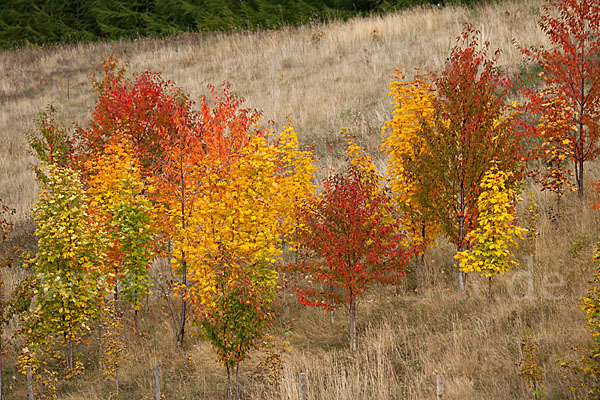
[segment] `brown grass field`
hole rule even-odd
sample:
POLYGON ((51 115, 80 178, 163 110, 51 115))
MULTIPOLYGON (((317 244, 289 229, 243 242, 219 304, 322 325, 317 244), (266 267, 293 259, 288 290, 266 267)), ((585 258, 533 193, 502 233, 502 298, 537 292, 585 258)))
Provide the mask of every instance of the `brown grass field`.
MULTIPOLYGON (((15 221, 20 236, 31 242, 28 216, 37 191, 24 132, 33 129, 36 116, 50 103, 57 107, 62 121, 86 123, 96 98, 87 76, 99 73, 102 60, 112 53, 128 66, 129 73, 150 69, 161 73, 196 98, 206 92, 206 84, 229 81, 236 93, 246 98, 246 107, 263 110, 262 124, 280 128, 288 119, 293 121, 304 145, 314 144, 322 167, 335 166, 340 162, 330 154, 340 150, 339 130, 346 126, 373 155, 381 169, 385 169, 386 158, 379 152, 382 123, 392 115, 387 91, 395 69, 401 69, 410 77, 416 67, 424 71, 440 69, 464 23, 471 22, 494 47, 502 49, 500 64, 513 74, 528 70, 512 40, 526 46, 546 43, 537 23, 541 0, 509 0, 473 8, 449 7, 418 8, 391 15, 257 33, 188 35, 168 40, 143 40, 61 46, 43 49, 28 48, 0 53, 0 198, 17 210, 15 221)), ((471 273, 467 295, 457 294, 453 261, 454 248, 443 241, 427 255, 427 287, 424 293, 415 293, 412 273, 400 288, 375 288, 360 300, 358 308, 359 350, 350 354, 347 343, 347 312, 339 308, 332 325, 327 312, 301 308, 289 289, 284 290, 277 305, 278 317, 260 346, 240 368, 241 388, 244 399, 299 399, 298 373, 306 371, 308 399, 434 399, 436 374, 442 377, 445 399, 527 399, 530 392, 516 365, 522 356, 519 345, 524 333, 530 332, 539 349, 538 365, 543 371, 542 381, 547 399, 584 399, 583 393, 570 391, 572 375, 558 363, 577 356, 572 347, 588 348, 593 343, 577 301, 584 296, 595 268, 592 255, 600 225, 599 213, 570 193, 563 202, 564 215, 557 224, 549 219, 554 200, 531 183, 526 185, 521 198, 532 192, 541 209, 540 234, 533 259, 525 242, 518 252, 520 267, 494 280, 494 300, 487 304, 487 282, 471 273), (282 363, 266 362, 268 356, 282 363)), ((158 285, 136 333, 133 329, 132 315, 126 314, 126 347, 119 377, 119 399, 153 399, 153 364, 160 365, 163 392, 166 399, 225 399, 225 374, 209 344, 191 336, 183 350, 176 350, 168 305, 158 285)), ((94 356, 94 338, 82 357, 91 363, 83 376, 59 387, 59 398, 72 400, 107 399, 112 386, 100 376, 94 356)), ((14 370, 16 341, 5 358, 4 390, 8 399, 26 399, 25 379, 14 370)), ((159 260, 153 268, 155 276, 169 268, 159 260)), ((4 273, 9 284, 22 271, 16 269, 4 273)), ((586 173, 588 177, 600 176, 593 162, 586 173)), ((527 200, 518 207, 523 220, 527 200)))

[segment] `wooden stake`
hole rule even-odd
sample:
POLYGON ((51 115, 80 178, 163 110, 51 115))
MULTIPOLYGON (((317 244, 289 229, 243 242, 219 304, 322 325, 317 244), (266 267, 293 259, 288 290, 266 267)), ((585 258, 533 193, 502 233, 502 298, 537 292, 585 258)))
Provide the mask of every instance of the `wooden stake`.
POLYGON ((28 399, 30 400, 34 400, 33 384, 32 379, 32 370, 30 365, 26 366, 26 373, 28 392, 28 399))
POLYGON ((436 400, 442 400, 443 392, 442 378, 441 375, 437 374, 436 375, 436 400))
POLYGON ((160 400, 160 383, 159 368, 158 364, 155 364, 154 367, 154 371, 155 391, 155 400, 160 400))
POLYGON ((307 399, 306 394, 306 373, 304 372, 300 372, 299 378, 300 380, 300 400, 305 400, 307 399))

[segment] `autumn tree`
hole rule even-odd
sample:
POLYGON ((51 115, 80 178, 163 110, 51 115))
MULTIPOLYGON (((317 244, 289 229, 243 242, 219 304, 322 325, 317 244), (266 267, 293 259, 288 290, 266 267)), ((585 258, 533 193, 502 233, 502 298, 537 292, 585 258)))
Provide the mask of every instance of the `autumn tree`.
POLYGON ((583 0, 555 0, 545 10, 541 18, 540 25, 550 42, 549 48, 544 47, 525 49, 521 49, 524 55, 541 66, 544 86, 541 91, 530 89, 525 90, 528 97, 528 112, 543 116, 556 128, 551 133, 536 128, 535 123, 528 126, 530 132, 542 138, 545 143, 550 139, 556 152, 566 154, 574 164, 575 178, 578 193, 581 198, 584 194, 584 163, 597 157, 600 147, 598 142, 600 114, 600 37, 600 5, 597 1, 583 0), (556 113, 555 105, 560 103, 561 111, 556 113))
MULTIPOLYGON (((435 95, 430 98, 433 110, 431 119, 423 124, 418 133, 418 139, 425 149, 414 162, 406 163, 408 175, 422 186, 417 195, 418 202, 439 225, 441 230, 460 252, 468 248, 467 234, 477 226, 478 213, 476 203, 481 191, 480 183, 484 174, 494 164, 515 178, 522 159, 519 135, 514 133, 512 113, 506 102, 509 84, 503 72, 497 65, 498 51, 489 56, 489 43, 479 43, 478 32, 467 25, 452 51, 443 70, 434 76, 432 84, 435 95)), ((466 276, 457 265, 459 291, 466 291, 466 276)))
POLYGON ((397 214, 386 191, 380 186, 378 177, 367 154, 350 141, 348 153, 356 155, 350 159, 348 169, 325 179, 323 192, 316 196, 310 197, 300 210, 300 223, 297 233, 297 240, 308 255, 308 259, 286 267, 310 275, 317 286, 296 288, 300 302, 305 305, 330 308, 332 304, 347 304, 349 308, 349 333, 351 350, 356 350, 356 301, 372 283, 393 284, 405 275, 404 266, 413 253, 404 247, 405 237, 397 220, 397 214), (329 291, 330 284, 335 288, 329 291))
POLYGON ((172 266, 176 274, 181 276, 181 282, 177 289, 182 299, 182 308, 177 330, 177 343, 179 347, 183 342, 187 316, 187 289, 189 285, 187 276, 190 262, 190 252, 194 249, 193 238, 197 234, 189 222, 190 217, 195 211, 198 199, 204 194, 203 178, 213 172, 207 163, 212 157, 216 160, 232 160, 249 141, 246 133, 259 117, 258 113, 241 108, 241 100, 235 97, 226 85, 221 95, 211 86, 212 99, 201 97, 198 120, 193 126, 189 126, 188 115, 184 110, 172 116, 175 130, 165 129, 158 130, 163 146, 163 153, 151 176, 154 187, 152 197, 164 206, 165 211, 162 226, 173 239, 172 266))
POLYGON ((43 358, 43 354, 49 355, 50 359, 63 360, 67 376, 71 376, 84 366, 74 357, 74 347, 89 333, 92 322, 97 320, 100 314, 106 292, 106 286, 101 270, 106 245, 104 236, 88 214, 88 202, 78 173, 68 168, 51 165, 48 169, 47 181, 43 183, 41 193, 33 212, 33 219, 37 224, 35 234, 38 239, 38 254, 28 262, 35 277, 35 300, 29 313, 24 319, 25 347, 20 361, 22 365, 34 365, 34 369, 43 368, 47 361, 43 358), (62 347, 65 355, 61 355, 56 347, 62 347))
POLYGON ((105 277, 109 285, 113 287, 115 301, 119 296, 119 285, 122 299, 130 303, 136 314, 142 304, 143 299, 149 294, 150 286, 149 266, 154 256, 154 245, 156 233, 153 206, 144 193, 144 186, 141 180, 139 163, 133 155, 133 149, 129 140, 120 135, 116 135, 113 141, 104 148, 104 153, 97 157, 89 159, 86 164, 88 189, 87 193, 90 203, 90 211, 106 233, 108 241, 105 277))
POLYGON ((214 167, 205 179, 206 189, 190 219, 196 237, 190 250, 191 261, 189 272, 190 287, 188 298, 194 309, 195 319, 216 350, 219 358, 226 368, 228 380, 229 396, 232 396, 231 375, 235 370, 236 386, 239 363, 244 360, 265 326, 272 318, 272 303, 275 299, 277 278, 273 265, 280 253, 281 236, 275 207, 271 200, 278 195, 274 165, 274 149, 269 147, 265 138, 256 135, 241 152, 224 165, 214 167))
POLYGON ((395 205, 401 212, 400 222, 407 232, 407 238, 410 245, 417 249, 419 261, 416 272, 418 293, 423 291, 424 268, 424 257, 427 247, 435 244, 435 240, 439 232, 439 224, 429 215, 430 211, 419 202, 419 196, 423 194, 424 186, 418 181, 419 175, 411 173, 420 159, 422 153, 428 152, 420 135, 421 130, 433 117, 433 111, 432 99, 435 94, 429 75, 417 75, 413 81, 408 81, 401 72, 397 71, 390 85, 394 118, 383 125, 382 132, 385 136, 383 142, 382 149, 390 158, 387 175, 391 182, 391 188, 395 205))
POLYGON ((118 69, 118 63, 112 58, 105 62, 103 69, 104 76, 101 81, 92 81, 98 95, 90 123, 87 127, 77 127, 76 133, 80 141, 78 148, 78 156, 81 163, 93 156, 98 156, 113 139, 115 135, 125 135, 130 141, 134 151, 141 164, 142 177, 145 178, 160 162, 161 157, 166 153, 163 140, 177 137, 181 130, 182 125, 189 127, 193 126, 195 119, 192 109, 193 103, 184 92, 171 81, 163 79, 160 74, 147 71, 126 78, 123 69, 118 69))
POLYGON ((468 233, 466 239, 469 243, 470 250, 459 252, 456 256, 461 269, 465 273, 475 271, 488 278, 489 286, 488 301, 491 301, 491 281, 493 276, 507 272, 513 266, 518 265, 512 249, 517 246, 515 238, 522 238, 523 229, 515 224, 516 216, 515 208, 516 198, 516 189, 510 186, 510 180, 508 174, 500 170, 494 165, 484 175, 480 185, 482 190, 477 200, 478 216, 478 227, 468 233))
MULTIPOLYGON (((165 248, 169 248, 171 239, 175 240, 176 251, 167 253, 173 257, 174 272, 181 277, 180 287, 187 287, 186 276, 187 262, 185 250, 176 243, 187 227, 186 220, 194 201, 195 185, 191 178, 191 172, 200 148, 200 133, 197 113, 192 110, 192 102, 182 90, 158 74, 147 71, 127 78, 123 68, 119 68, 116 60, 109 58, 103 66, 103 79, 91 81, 99 96, 88 127, 79 127, 76 131, 80 139, 78 150, 78 166, 87 176, 86 162, 104 157, 106 147, 122 139, 130 143, 133 161, 140 164, 135 174, 142 185, 135 190, 145 195, 136 197, 137 206, 121 209, 120 223, 136 223, 129 218, 149 220, 143 208, 147 208, 146 200, 152 202, 156 220, 164 236, 165 248)), ((182 345, 185 332, 186 316, 186 302, 183 298, 176 334, 178 347, 182 345)), ((147 247, 142 246, 134 257, 148 258, 147 247)), ((147 283, 139 282, 141 286, 134 290, 139 294, 146 291, 147 283)), ((139 258, 134 265, 145 264, 139 258)), ((151 234, 147 229, 143 235, 151 234)), ((140 242, 145 238, 138 238, 140 242)))
POLYGON ((298 225, 297 212, 308 198, 314 193, 315 187, 312 180, 315 171, 314 160, 314 152, 310 150, 301 150, 297 135, 292 123, 288 123, 276 137, 276 165, 278 180, 278 187, 285 191, 282 196, 277 196, 274 200, 278 209, 277 213, 281 221, 280 233, 283 239, 294 246, 295 231, 298 225))
MULTIPOLYGON (((57 111, 51 104, 46 110, 41 112, 38 118, 35 122, 36 126, 36 130, 27 133, 27 139, 30 149, 31 154, 35 156, 38 161, 47 165, 57 165, 61 167, 67 167, 72 166, 75 148, 74 142, 65 126, 60 123, 57 118, 57 111)), ((47 178, 44 173, 40 165, 34 165, 33 168, 38 181, 42 182, 47 178)))
POLYGON ((239 363, 245 359, 273 315, 272 306, 276 292, 277 274, 273 266, 281 253, 282 239, 295 230, 293 216, 295 205, 301 203, 312 186, 310 180, 313 169, 310 153, 299 150, 296 134, 291 126, 287 126, 277 137, 254 126, 259 114, 241 107, 243 99, 235 97, 226 85, 220 94, 212 88, 214 106, 210 106, 208 99, 202 97, 200 105, 202 146, 198 147, 201 152, 189 172, 197 189, 194 205, 187 220, 188 229, 175 245, 187 248, 189 288, 185 294, 192 308, 192 318, 213 345, 227 372, 229 397, 233 395, 232 377, 234 373, 236 385, 239 363))
POLYGON ((544 105, 543 111, 536 128, 537 136, 543 140, 541 144, 533 149, 531 159, 541 159, 545 167, 540 170, 533 170, 532 174, 541 185, 541 190, 553 193, 556 198, 556 221, 560 218, 560 210, 561 200, 571 186, 569 179, 572 174, 566 164, 570 159, 570 145, 572 139, 570 135, 570 118, 572 111, 562 98, 554 96, 550 97, 544 105))

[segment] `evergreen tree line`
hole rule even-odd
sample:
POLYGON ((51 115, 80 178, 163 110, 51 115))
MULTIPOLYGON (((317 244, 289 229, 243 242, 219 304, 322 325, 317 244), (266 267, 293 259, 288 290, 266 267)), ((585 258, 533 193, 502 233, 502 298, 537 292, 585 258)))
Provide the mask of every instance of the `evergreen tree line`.
POLYGON ((442 4, 453 3, 472 4, 482 0, 5 0, 0 3, 0 49, 14 48, 29 44, 42 45, 69 42, 104 40, 111 40, 144 36, 163 37, 183 32, 198 32, 270 29, 288 25, 295 26, 311 22, 339 18, 345 19, 358 15, 387 12, 422 4, 442 4))

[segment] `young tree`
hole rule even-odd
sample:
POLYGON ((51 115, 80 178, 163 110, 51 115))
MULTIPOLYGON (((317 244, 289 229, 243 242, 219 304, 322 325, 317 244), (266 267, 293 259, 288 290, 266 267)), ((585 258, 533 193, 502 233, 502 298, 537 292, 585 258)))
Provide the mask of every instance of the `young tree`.
POLYGON ((191 283, 188 298, 194 310, 194 317, 217 351, 220 360, 227 369, 229 395, 232 396, 231 372, 235 370, 237 383, 238 364, 247 357, 247 353, 272 317, 271 307, 276 295, 275 288, 277 277, 273 264, 281 253, 280 222, 273 199, 279 196, 275 166, 275 148, 269 147, 266 138, 256 135, 238 156, 221 166, 215 165, 203 180, 205 190, 190 218, 190 226, 194 233, 190 255, 189 279, 191 283))
MULTIPOLYGON (((433 108, 432 120, 422 126, 418 136, 426 150, 420 153, 418 162, 410 165, 409 174, 423 187, 417 194, 418 202, 439 225, 442 231, 460 252, 468 248, 467 233, 477 226, 477 211, 476 202, 481 191, 480 182, 485 172, 494 164, 516 180, 522 162, 520 137, 512 128, 512 116, 506 102, 507 91, 510 85, 502 71, 497 65, 498 51, 490 58, 488 54, 489 43, 479 44, 478 32, 466 26, 456 45, 452 50, 445 67, 433 80, 435 95, 431 100, 433 108)), ((457 266, 459 291, 466 291, 466 274, 457 266)))
POLYGON ((277 177, 277 184, 282 194, 273 199, 276 203, 277 212, 281 221, 280 232, 284 241, 290 242, 294 248, 295 231, 298 225, 297 212, 308 198, 314 193, 315 187, 312 180, 315 169, 313 151, 304 151, 300 149, 297 135, 292 124, 288 123, 277 137, 275 146, 277 153, 276 159, 277 177))
POLYGON ((393 117, 391 121, 386 121, 382 129, 382 134, 386 135, 382 146, 383 150, 390 158, 387 175, 391 182, 391 188, 396 206, 402 212, 400 222, 407 232, 408 241, 417 251, 419 262, 416 272, 417 284, 417 289, 420 294, 423 290, 424 268, 424 257, 427 247, 434 245, 440 229, 438 224, 429 214, 429 210, 419 203, 419 196, 423 194, 424 186, 418 181, 419 176, 410 172, 426 166, 416 166, 421 160, 421 154, 427 151, 420 133, 424 125, 431 122, 434 110, 431 102, 434 94, 429 75, 417 75, 413 81, 407 81, 401 72, 397 71, 390 85, 393 110, 393 117))
MULTIPOLYGON (((81 141, 78 151, 80 168, 87 174, 85 164, 90 160, 97 160, 104 156, 106 147, 122 139, 131 144, 133 160, 140 165, 136 173, 142 185, 139 190, 148 200, 136 195, 138 204, 132 208, 126 205, 121 209, 117 224, 134 224, 143 219, 147 221, 149 216, 141 208, 148 208, 146 201, 152 202, 156 221, 160 223, 163 234, 172 236, 165 241, 174 240, 175 251, 171 252, 175 274, 181 276, 180 288, 185 292, 187 285, 187 259, 185 249, 179 244, 187 229, 187 218, 192 208, 196 194, 196 185, 191 177, 201 150, 200 140, 202 125, 197 112, 192 111, 192 103, 185 94, 170 81, 165 80, 158 74, 147 71, 125 79, 123 68, 119 69, 116 60, 109 58, 103 68, 104 80, 92 82, 98 93, 98 97, 90 125, 86 128, 79 127, 77 131, 81 141)), ((177 345, 182 346, 185 332, 186 316, 186 302, 183 296, 179 321, 176 328, 177 345)), ((130 260, 137 266, 148 257, 147 247, 136 247, 142 253, 130 254, 138 260, 130 260)), ((140 282, 134 293, 143 293, 148 282, 140 282)), ((150 235, 151 231, 145 231, 144 235, 150 235)))
MULTIPOLYGON (((587 0, 554 0, 551 7, 547 7, 541 18, 540 24, 551 44, 550 48, 521 49, 524 55, 537 62, 543 69, 542 76, 545 86, 541 92, 526 90, 529 99, 528 106, 530 112, 543 115, 554 120, 561 128, 553 131, 557 138, 554 142, 561 153, 568 153, 570 158, 574 163, 576 185, 579 196, 584 197, 584 163, 597 157, 600 151, 598 140, 600 133, 599 125, 600 117, 600 55, 600 2, 587 0), (563 111, 557 114, 552 110, 557 102, 562 103, 563 111), (566 121, 558 123, 558 119, 564 119, 566 114, 566 121), (560 140, 566 137, 570 140, 560 140)), ((543 131, 538 131, 534 124, 529 124, 529 131, 548 141, 543 131)))
POLYGON ((495 165, 484 174, 480 185, 482 189, 477 201, 478 213, 478 228, 469 232, 466 238, 470 245, 470 250, 459 252, 456 257, 462 270, 466 273, 476 271, 489 279, 489 286, 488 301, 491 301, 491 280, 493 276, 507 272, 513 266, 517 264, 512 248, 516 246, 515 237, 522 238, 523 229, 515 225, 515 212, 516 192, 515 188, 509 186, 510 179, 506 173, 499 170, 495 165))
POLYGON ((106 280, 114 289, 115 302, 119 295, 119 284, 123 299, 131 304, 136 316, 144 298, 149 294, 150 286, 149 266, 154 256, 154 246, 156 231, 153 219, 154 210, 151 203, 143 193, 144 187, 141 180, 139 163, 133 156, 133 149, 128 139, 117 134, 112 141, 105 146, 103 155, 89 159, 86 165, 88 190, 87 194, 90 201, 90 211, 107 234, 109 242, 107 252, 108 260, 105 273, 106 280))
POLYGON ((566 103, 560 97, 550 96, 546 104, 544 102, 544 109, 537 126, 537 135, 544 140, 540 146, 534 149, 532 159, 540 158, 544 163, 544 171, 534 171, 533 174, 542 187, 542 191, 551 191, 556 197, 556 220, 560 219, 560 202, 566 191, 571 185, 568 178, 573 175, 566 165, 570 158, 570 148, 571 142, 570 131, 570 116, 572 111, 566 103))
POLYGON ((397 214, 386 191, 381 187, 366 153, 357 151, 359 147, 350 141, 348 153, 354 156, 347 171, 328 177, 323 181, 324 189, 320 195, 309 198, 301 208, 296 240, 309 255, 308 261, 290 265, 286 268, 310 274, 315 282, 327 287, 334 286, 333 291, 318 287, 310 288, 296 288, 300 302, 305 305, 331 308, 332 304, 349 304, 349 326, 350 348, 356 350, 356 300, 372 283, 393 284, 405 275, 404 266, 413 253, 404 247, 405 237, 397 220, 397 214))
POLYGON ((241 108, 242 99, 238 99, 230 91, 226 85, 221 95, 211 86, 212 99, 201 98, 197 124, 190 127, 186 112, 173 116, 175 131, 167 129, 159 131, 164 152, 160 161, 153 172, 152 179, 155 183, 152 197, 158 200, 165 208, 163 227, 170 233, 173 240, 173 270, 183 278, 178 289, 182 299, 182 305, 177 337, 179 347, 183 342, 186 322, 188 291, 188 271, 191 262, 190 253, 196 251, 194 241, 198 234, 196 227, 190 226, 190 219, 201 207, 197 205, 198 200, 209 195, 212 188, 206 184, 206 179, 221 170, 226 170, 227 164, 235 161, 249 141, 250 137, 248 133, 259 118, 258 113, 241 108))
POLYGON ((35 300, 31 310, 24 320, 24 331, 26 339, 26 352, 30 355, 21 359, 22 363, 44 364, 40 352, 45 352, 55 359, 64 360, 68 377, 83 367, 74 357, 73 348, 90 330, 91 323, 99 318, 107 290, 104 278, 101 272, 106 243, 105 237, 94 221, 89 218, 87 206, 88 202, 78 173, 68 168, 56 166, 50 166, 37 203, 33 211, 33 218, 37 225, 35 233, 38 238, 39 252, 29 263, 35 278, 35 300), (64 357, 59 356, 56 350, 56 345, 64 348, 64 357))
MULTIPOLYGON (((36 122, 37 130, 27 133, 27 139, 30 149, 31 154, 35 156, 39 162, 49 165, 57 165, 61 167, 67 167, 72 166, 74 158, 74 151, 75 147, 67 129, 57 121, 57 111, 51 104, 46 110, 41 112, 36 122)), ((39 182, 44 182, 47 178, 39 164, 32 167, 39 182)))
POLYGON ((290 125, 276 138, 252 125, 258 120, 258 113, 241 108, 242 99, 235 97, 226 86, 220 97, 213 91, 215 105, 210 108, 206 99, 201 99, 202 137, 201 153, 194 166, 193 179, 198 188, 194 206, 190 211, 186 236, 188 259, 189 289, 186 296, 192 308, 194 321, 214 346, 227 371, 229 397, 233 395, 230 375, 235 371, 236 384, 238 367, 272 318, 271 308, 276 292, 277 275, 273 267, 281 252, 282 239, 294 231, 293 212, 312 187, 310 180, 312 172, 311 153, 300 151, 294 129, 290 125))

